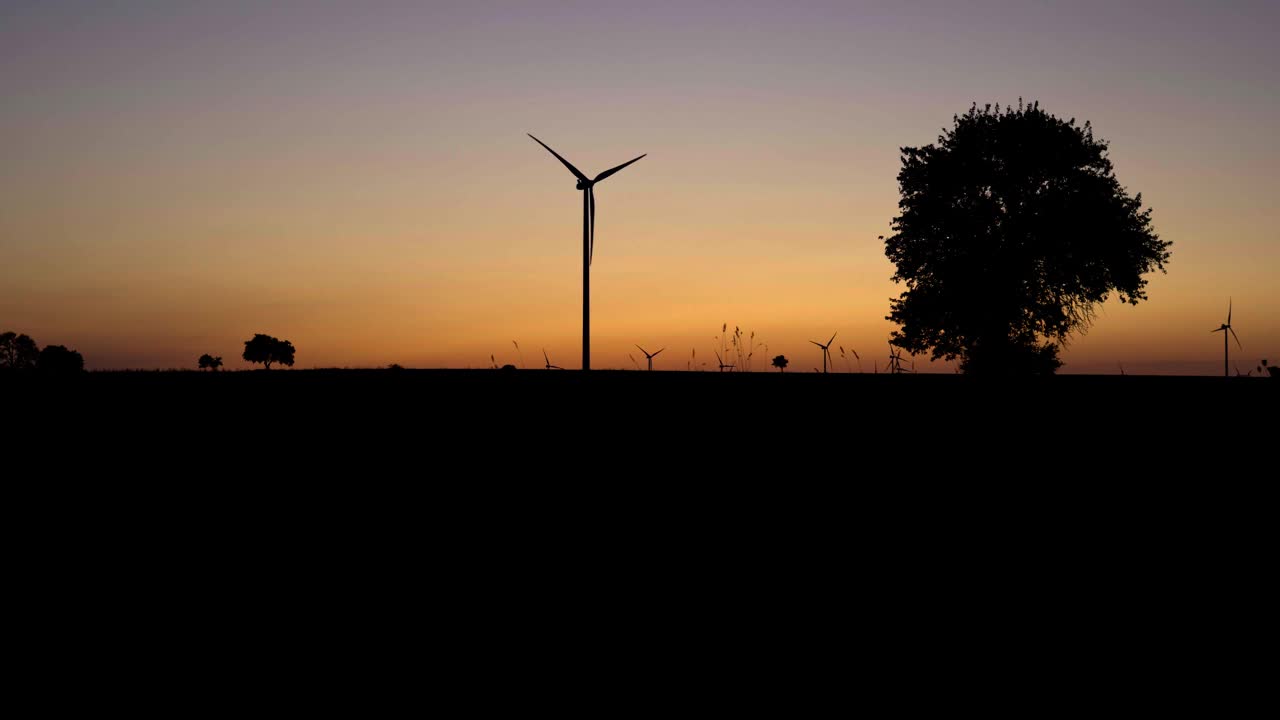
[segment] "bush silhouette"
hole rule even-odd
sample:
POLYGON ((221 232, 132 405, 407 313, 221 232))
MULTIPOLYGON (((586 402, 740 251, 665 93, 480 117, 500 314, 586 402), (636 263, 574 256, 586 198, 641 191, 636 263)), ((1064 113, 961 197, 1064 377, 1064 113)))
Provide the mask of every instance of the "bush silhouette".
POLYGON ((1058 351, 1072 333, 1087 331, 1096 307, 1113 292, 1130 305, 1146 299, 1144 274, 1165 268, 1171 243, 1159 239, 1151 225, 1151 209, 1142 209, 1141 193, 1131 198, 1116 179, 1106 143, 1093 137, 1091 125, 1057 119, 1034 104, 1023 106, 1015 108, 973 107, 932 145, 903 148, 899 175, 901 215, 892 220, 893 235, 885 240, 886 255, 897 266, 892 280, 906 284, 906 291, 892 301, 889 319, 902 327, 893 333, 893 344, 914 354, 930 351, 934 359, 959 359, 965 373, 1052 374, 1060 365, 1058 351))
POLYGON ((293 366, 295 349, 290 341, 282 341, 266 334, 257 334, 250 340, 245 342, 245 349, 242 356, 246 362, 263 364, 265 369, 270 369, 271 364, 278 363, 289 367, 293 366))
POLYGON ((198 367, 201 369, 208 369, 212 371, 216 371, 223 365, 222 356, 217 356, 215 357, 208 354, 202 354, 198 360, 198 367))
POLYGON ((782 372, 784 372, 789 362, 785 356, 780 354, 772 359, 771 364, 782 372))
POLYGON ((80 353, 60 345, 51 345, 45 347, 39 354, 36 366, 40 370, 46 372, 73 373, 83 372, 84 366, 84 359, 80 353))

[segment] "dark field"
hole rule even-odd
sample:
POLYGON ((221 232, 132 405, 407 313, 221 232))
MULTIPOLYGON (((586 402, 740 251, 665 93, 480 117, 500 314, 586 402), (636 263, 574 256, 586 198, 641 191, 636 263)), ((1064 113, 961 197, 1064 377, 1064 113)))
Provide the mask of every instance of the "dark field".
POLYGON ((15 407, 42 418, 41 424, 21 423, 66 439, 203 442, 232 451, 243 446, 305 444, 287 453, 292 462, 307 462, 317 453, 359 453, 392 442, 396 451, 415 449, 441 457, 465 457, 474 450, 484 462, 514 462, 504 449, 528 448, 571 473, 566 457, 639 463, 648 454, 716 464, 722 452, 794 457, 796 465, 821 456, 864 468, 883 462, 928 462, 936 449, 962 452, 981 470, 981 461, 1009 455, 1058 463, 1100 459, 1109 450, 1155 457, 1184 452, 1208 461, 1224 445, 1274 448, 1280 380, 1269 378, 1062 376, 999 382, 954 375, 927 375, 593 371, 393 370, 273 370, 241 372, 90 372, 73 378, 23 374, 0 376, 0 389, 15 407), (627 453, 615 461, 597 454, 612 450, 627 453), (1192 446, 1169 446, 1172 441, 1194 441, 1192 446))
POLYGON ((928 622, 976 631, 993 623, 1038 623, 1052 616, 1055 628, 1166 635, 1191 606, 1233 619, 1256 596, 1273 525, 1278 382, 1270 379, 1063 376, 1001 384, 957 376, 502 371, 271 371, 263 372, 97 372, 69 378, 0 376, 5 406, 5 480, 21 557, 42 558, 37 577, 94 588, 145 587, 248 615, 247 628, 266 621, 254 608, 279 600, 278 617, 308 617, 316 597, 393 624, 442 602, 445 617, 484 617, 531 627, 526 611, 588 618, 610 613, 720 619, 739 629, 777 612, 806 633, 828 633, 836 618, 858 612, 927 634, 928 622))

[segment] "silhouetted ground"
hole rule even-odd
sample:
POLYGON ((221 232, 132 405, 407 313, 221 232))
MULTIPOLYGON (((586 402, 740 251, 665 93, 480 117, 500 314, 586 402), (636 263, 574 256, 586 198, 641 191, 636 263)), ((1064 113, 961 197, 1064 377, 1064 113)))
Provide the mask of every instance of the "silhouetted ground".
POLYGON ((1022 652, 1021 647, 1110 648, 1121 642, 1153 652, 1209 646, 1188 635, 1188 618, 1211 617, 1214 636, 1239 637, 1262 598, 1270 544, 1272 464, 1279 383, 1264 379, 1067 376, 996 384, 957 376, 927 376, 515 371, 271 371, 265 372, 111 372, 70 377, 3 376, 6 505, 24 596, 66 621, 77 637, 181 626, 211 646, 257 647, 264 639, 324 659, 345 646, 363 658, 356 636, 438 641, 441 632, 464 635, 457 657, 501 647, 519 662, 568 637, 651 638, 679 649, 696 640, 729 652, 753 648, 828 660, 783 637, 835 642, 905 663, 922 647, 1022 652))
POLYGON ((1067 376, 1001 382, 981 381, 958 375, 915 375, 597 371, 387 370, 274 370, 239 372, 93 372, 70 378, 29 374, 0 377, 0 385, 12 404, 44 418, 36 427, 81 442, 117 438, 143 449, 158 441, 224 451, 263 448, 297 466, 330 455, 419 453, 426 466, 454 456, 478 470, 488 463, 573 470, 566 458, 588 458, 606 468, 633 462, 643 472, 646 458, 663 457, 711 467, 723 463, 731 477, 742 472, 743 456, 804 464, 826 457, 830 474, 842 466, 893 473, 938 464, 994 477, 1068 470, 1074 462, 1125 464, 1186 453, 1208 462, 1224 448, 1273 444, 1280 383, 1270 378, 1067 376), (1018 468, 1002 462, 1008 457, 1043 462, 1039 467, 1018 468), (516 458, 506 453, 516 447, 533 454, 516 458), (1188 439, 1194 446, 1170 445, 1188 439))
MULTIPOLYGON (((276 516, 295 522, 334 522, 375 534, 408 532, 421 523, 495 525, 546 536, 570 515, 577 542, 645 516, 694 528, 700 515, 724 522, 760 523, 794 533, 838 534, 851 522, 872 527, 923 523, 970 534, 974 519, 999 512, 1003 524, 1066 523, 1073 514, 1126 528, 1159 521, 1202 531, 1256 513, 1273 506, 1254 497, 1273 481, 1280 382, 1267 378, 1068 376, 988 383, 957 375, 766 374, 452 370, 273 370, 245 372, 95 372, 67 378, 34 375, 0 377, 7 410, 6 456, 11 477, 54 478, 76 483, 75 499, 171 508, 153 516, 180 522, 191 513, 276 516)), ((47 491, 64 487, 48 481, 17 486, 47 491)))

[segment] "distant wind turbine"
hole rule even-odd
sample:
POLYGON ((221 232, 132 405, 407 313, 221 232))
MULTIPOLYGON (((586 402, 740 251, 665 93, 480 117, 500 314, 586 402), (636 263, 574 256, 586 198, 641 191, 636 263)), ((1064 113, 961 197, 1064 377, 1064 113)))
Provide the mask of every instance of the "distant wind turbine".
POLYGON ((901 350, 896 348, 890 343, 889 363, 887 367, 892 374, 899 374, 905 372, 902 367, 902 363, 903 359, 901 355, 901 350))
POLYGON ((665 350, 665 347, 651 354, 637 344, 636 346, 646 357, 648 364, 648 371, 653 371, 653 358, 665 350))
POLYGON ((723 360, 718 351, 714 353, 717 358, 718 363, 720 372, 723 372, 727 367, 731 372, 734 367, 734 364, 727 364, 723 362, 723 360))
POLYGON ((1232 309, 1232 302, 1229 297, 1229 308, 1227 321, 1217 329, 1210 332, 1224 332, 1224 376, 1229 377, 1228 362, 1228 358, 1229 348, 1227 334, 1229 333, 1236 341, 1239 348, 1242 349, 1239 339, 1231 325, 1232 309))
POLYGON ((583 320, 582 367, 584 371, 590 370, 590 355, 589 270, 593 256, 595 205, 593 187, 622 169, 644 157, 647 153, 627 162, 598 174, 594 179, 589 179, 574 166, 540 140, 530 134, 528 135, 541 145, 561 162, 577 179, 576 189, 583 191, 583 320))
POLYGON ((1240 350, 1244 350, 1244 346, 1240 344, 1240 338, 1231 327, 1231 300, 1229 296, 1226 300, 1226 322, 1221 324, 1215 331, 1210 331, 1210 333, 1222 333, 1222 377, 1231 377, 1231 373, 1226 368, 1226 357, 1230 348, 1226 342, 1226 333, 1231 333, 1231 337, 1235 337, 1235 346, 1240 348, 1240 350))
POLYGON ((828 366, 828 361, 830 357, 829 348, 837 333, 833 333, 832 337, 825 345, 816 341, 809 341, 822 349, 823 357, 823 362, 822 373, 826 375, 828 366))
POLYGON ((544 348, 542 351, 544 355, 545 369, 549 370, 554 369, 564 369, 550 363, 549 358, 544 348))

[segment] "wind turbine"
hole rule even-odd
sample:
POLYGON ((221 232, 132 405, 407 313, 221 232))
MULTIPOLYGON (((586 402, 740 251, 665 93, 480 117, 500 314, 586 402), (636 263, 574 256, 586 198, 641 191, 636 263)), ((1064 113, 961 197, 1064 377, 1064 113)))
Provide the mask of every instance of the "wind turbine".
POLYGON ((648 362, 648 371, 653 371, 652 362, 653 358, 665 350, 665 347, 651 354, 649 353, 643 348, 637 344, 636 347, 645 355, 648 362))
POLYGON ((647 153, 620 165, 600 173, 593 179, 589 179, 574 166, 540 140, 530 134, 528 135, 541 145, 560 161, 577 179, 576 189, 583 191, 583 351, 582 370, 590 370, 589 303, 589 270, 593 256, 595 205, 593 187, 622 169, 644 157, 647 153))
POLYGON ((550 363, 549 358, 544 348, 542 351, 544 355, 545 369, 549 370, 554 369, 564 369, 550 363))
POLYGON ((837 333, 833 333, 832 337, 825 345, 816 341, 809 341, 813 344, 821 348, 823 353, 823 366, 822 373, 827 374, 828 360, 830 357, 829 348, 837 333))
POLYGON ((899 374, 905 372, 902 368, 902 363, 903 359, 901 355, 901 349, 896 349, 890 344, 889 362, 888 366, 890 374, 899 374))
POLYGON ((1228 354, 1229 348, 1227 335, 1228 333, 1235 338, 1238 346, 1242 349, 1240 342, 1231 325, 1232 307, 1232 302, 1229 297, 1229 308, 1227 321, 1217 329, 1210 332, 1224 332, 1224 376, 1229 377, 1228 364, 1228 354))
POLYGON ((734 366, 733 364, 725 364, 718 351, 714 353, 717 358, 718 363, 720 372, 723 372, 726 368, 730 368, 731 373, 734 366))

